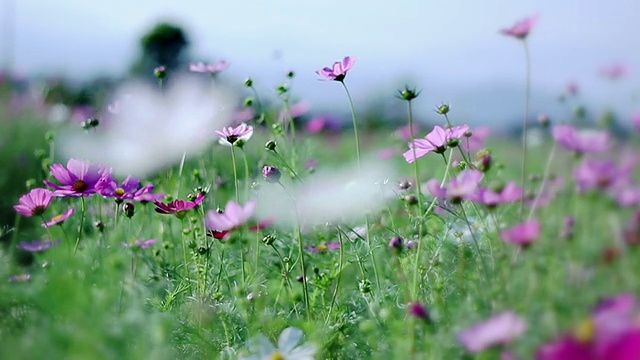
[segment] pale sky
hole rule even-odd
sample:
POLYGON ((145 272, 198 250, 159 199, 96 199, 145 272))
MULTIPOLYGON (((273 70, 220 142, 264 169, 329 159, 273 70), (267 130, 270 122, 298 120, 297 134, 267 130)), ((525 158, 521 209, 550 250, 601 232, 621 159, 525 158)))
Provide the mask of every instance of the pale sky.
MULTIPOLYGON (((561 92, 569 80, 579 83, 584 96, 596 107, 614 103, 623 114, 640 108, 640 20, 640 0, 547 0, 543 1, 513 0, 400 0, 316 1, 294 0, 201 1, 101 0, 0 0, 2 41, 5 45, 7 24, 4 16, 9 2, 13 1, 15 29, 14 70, 25 75, 60 73, 77 78, 101 74, 122 75, 137 55, 137 39, 160 19, 174 21, 184 26, 191 38, 193 55, 204 60, 227 60, 232 65, 224 76, 239 83, 249 76, 267 93, 284 79, 284 73, 291 69, 296 71, 294 90, 298 98, 310 100, 313 107, 346 106, 338 84, 319 82, 314 71, 348 55, 358 58, 347 79, 358 102, 389 96, 404 82, 424 90, 417 104, 427 111, 442 101, 451 102, 465 121, 489 121, 492 116, 513 116, 511 107, 520 109, 524 88, 524 52, 519 41, 497 34, 499 30, 528 15, 539 14, 540 20, 528 39, 531 51, 533 91, 539 96, 537 107, 543 110, 551 106, 550 99, 561 92), (633 74, 612 85, 597 75, 600 67, 619 62, 629 65, 633 74), (503 105, 508 109, 499 113, 495 108, 503 105), (282 53, 281 59, 274 59, 274 52, 282 53)), ((5 50, 0 57, 5 62, 7 54, 5 50)))

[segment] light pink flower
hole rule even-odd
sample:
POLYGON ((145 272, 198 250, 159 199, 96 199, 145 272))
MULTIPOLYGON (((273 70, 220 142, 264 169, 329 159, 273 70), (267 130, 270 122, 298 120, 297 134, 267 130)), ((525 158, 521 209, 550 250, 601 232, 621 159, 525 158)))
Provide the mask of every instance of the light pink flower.
POLYGON ((505 28, 500 30, 500 34, 501 33, 508 36, 512 36, 519 39, 525 39, 528 35, 532 28, 537 24, 539 18, 538 14, 533 16, 529 16, 517 22, 509 28, 505 28))
POLYGON ((483 148, 486 140, 489 136, 491 131, 489 127, 478 127, 471 130, 472 136, 460 139, 460 147, 463 151, 468 152, 472 152, 477 151, 483 148))
POLYGON ((446 198, 450 200, 454 203, 459 203, 464 199, 473 199, 478 189, 479 184, 483 176, 481 171, 473 169, 465 169, 455 177, 451 179, 447 185, 443 187, 440 186, 440 181, 436 179, 433 179, 427 182, 426 187, 433 196, 441 198, 446 198))
POLYGON ((58 185, 48 180, 43 180, 46 185, 55 189, 54 195, 59 196, 85 196, 93 194, 99 191, 110 179, 111 169, 88 161, 72 158, 67 163, 66 167, 59 163, 55 163, 50 166, 51 173, 55 179, 59 181, 62 185, 58 185))
POLYGON ((52 191, 42 188, 36 188, 19 198, 19 203, 13 207, 19 213, 28 217, 42 215, 53 199, 54 195, 52 191))
POLYGON ((432 151, 438 153, 443 153, 448 145, 452 142, 458 143, 458 139, 463 136, 465 132, 469 129, 468 125, 455 126, 450 128, 443 128, 437 124, 431 132, 426 135, 425 138, 417 139, 408 143, 409 150, 402 154, 403 156, 408 163, 410 163, 432 151))
POLYGON ((566 149, 575 151, 578 153, 600 153, 606 151, 609 147, 609 135, 607 131, 587 130, 579 130, 571 125, 557 125, 552 128, 552 136, 557 143, 566 149))
POLYGON ((458 339, 469 352, 479 352, 487 348, 498 345, 504 345, 511 342, 525 331, 526 327, 525 320, 512 311, 505 311, 494 315, 487 319, 461 331, 458 334, 458 339))
POLYGON ((539 221, 536 219, 531 219, 515 225, 510 228, 503 230, 500 235, 502 239, 506 242, 522 246, 524 247, 529 245, 540 235, 541 229, 539 221))
POLYGON ((627 65, 620 63, 617 63, 602 67, 599 71, 600 75, 607 78, 611 80, 616 80, 621 78, 627 75, 629 75, 630 71, 629 67, 627 65))
POLYGON ((316 73, 326 80, 343 81, 347 73, 352 67, 356 60, 356 57, 351 57, 347 56, 341 61, 334 62, 333 67, 325 67, 316 71, 316 73))
POLYGON ((219 239, 223 238, 228 232, 245 223, 252 215, 256 206, 256 200, 251 200, 243 206, 233 201, 229 201, 226 205, 224 211, 220 212, 213 210, 209 210, 206 215, 205 222, 210 234, 219 239))
POLYGON ((227 146, 242 146, 250 139, 253 134, 254 130, 252 126, 243 123, 235 128, 229 127, 224 128, 220 131, 218 130, 214 131, 220 136, 219 144, 227 146))
POLYGON ((216 74, 228 68, 229 64, 224 60, 217 63, 204 63, 202 62, 192 63, 189 65, 189 69, 191 72, 206 73, 216 74))

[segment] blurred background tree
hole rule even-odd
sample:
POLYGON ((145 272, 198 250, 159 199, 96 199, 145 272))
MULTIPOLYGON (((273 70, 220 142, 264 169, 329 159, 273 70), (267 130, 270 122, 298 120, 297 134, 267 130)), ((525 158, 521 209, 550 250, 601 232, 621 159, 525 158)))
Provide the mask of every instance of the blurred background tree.
POLYGON ((189 40, 185 31, 178 25, 166 22, 162 22, 157 24, 139 40, 142 53, 140 58, 134 63, 131 69, 132 74, 137 75, 148 76, 152 74, 154 68, 163 64, 169 72, 180 67, 186 63, 187 54, 189 46, 189 40))

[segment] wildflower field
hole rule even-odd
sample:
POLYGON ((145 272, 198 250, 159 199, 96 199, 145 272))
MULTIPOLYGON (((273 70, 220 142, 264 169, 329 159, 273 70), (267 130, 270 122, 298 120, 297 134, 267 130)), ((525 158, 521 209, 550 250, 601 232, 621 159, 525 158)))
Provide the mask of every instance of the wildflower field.
MULTIPOLYGON (((520 138, 510 138, 498 130, 470 126, 457 119, 455 104, 432 104, 440 122, 428 125, 415 123, 413 105, 421 100, 419 85, 388 92, 405 106, 406 122, 399 128, 364 129, 349 89, 349 73, 358 69, 357 57, 348 56, 316 71, 322 85, 344 94, 344 102, 334 104, 353 114, 347 126, 325 118, 297 121, 295 95, 287 85, 296 75, 289 72, 275 91, 278 101, 268 106, 250 78, 244 82, 244 100, 236 104, 217 80, 228 64, 191 63, 191 77, 182 78, 159 66, 154 72, 156 83, 134 83, 123 87, 96 117, 48 123, 35 104, 16 110, 11 106, 11 79, 0 82, 0 185, 3 189, 0 259, 0 359, 640 359, 640 307, 635 296, 640 293, 640 187, 638 180, 640 115, 628 115, 624 137, 578 112, 567 118, 532 117, 526 90, 520 138), (533 126, 540 135, 534 145, 529 132, 533 126)), ((538 17, 530 17, 502 31, 506 40, 524 44, 538 17)), ((570 86, 564 95, 579 104, 577 90, 570 86)), ((622 76, 622 68, 611 68, 608 77, 622 76)))

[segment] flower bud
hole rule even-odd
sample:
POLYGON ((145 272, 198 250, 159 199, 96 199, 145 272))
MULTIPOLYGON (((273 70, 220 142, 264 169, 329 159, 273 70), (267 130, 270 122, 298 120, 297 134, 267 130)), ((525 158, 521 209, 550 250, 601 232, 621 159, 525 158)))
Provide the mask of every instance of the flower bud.
POLYGON ((268 182, 273 183, 278 183, 281 177, 281 173, 279 169, 277 167, 269 165, 265 165, 262 170, 262 174, 264 179, 268 182))
POLYGON ((388 246, 389 244, 389 248, 398 252, 402 251, 404 243, 403 239, 399 236, 393 236, 390 240, 388 246))
POLYGON ((247 107, 251 107, 253 105, 254 99, 254 98, 249 96, 244 99, 243 106, 247 107))
POLYGON ((365 279, 361 280, 360 280, 358 284, 359 289, 362 294, 370 293, 371 291, 371 283, 369 280, 365 279))
POLYGON ((263 237, 262 241, 265 245, 269 246, 273 244, 275 242, 276 238, 273 234, 267 234, 267 235, 263 237))
POLYGON ((445 115, 450 111, 450 107, 448 104, 444 104, 444 103, 439 106, 438 107, 436 111, 438 114, 445 115))
POLYGON ((428 311, 424 305, 418 302, 412 302, 407 305, 407 310, 409 314, 415 317, 423 320, 428 321, 430 320, 428 311))
POLYGON ((295 75, 294 71, 288 71, 286 75, 289 78, 293 78, 295 75))
POLYGON ((281 84, 276 87, 276 90, 279 96, 280 95, 287 93, 288 89, 289 88, 285 85, 287 84, 281 84))
POLYGON ((155 77, 159 79, 164 79, 166 76, 166 67, 164 66, 159 66, 155 68, 153 72, 155 77))
POLYGON ((266 142, 265 146, 266 150, 271 151, 275 151, 276 149, 277 144, 275 140, 270 140, 266 142))
POLYGON ((414 205, 418 203, 418 200, 416 196, 412 194, 404 196, 403 200, 408 204, 410 205, 414 205))
POLYGON ((408 180, 404 179, 399 182, 399 185, 398 185, 401 190, 408 190, 410 187, 411 189, 412 183, 408 180))
POLYGON ((94 226, 98 231, 102 233, 103 232, 105 227, 104 223, 100 220, 98 220, 94 222, 94 226))
POLYGON ((252 87, 253 83, 253 80, 251 78, 247 78, 244 83, 245 86, 248 87, 252 87))
POLYGON ((416 91, 415 88, 413 89, 408 88, 408 86, 404 86, 406 87, 402 90, 398 90, 399 96, 402 100, 410 101, 414 99, 419 95, 420 91, 416 91))
POLYGON ((124 204, 122 210, 128 218, 130 218, 134 215, 135 209, 135 207, 133 203, 128 202, 124 204))

